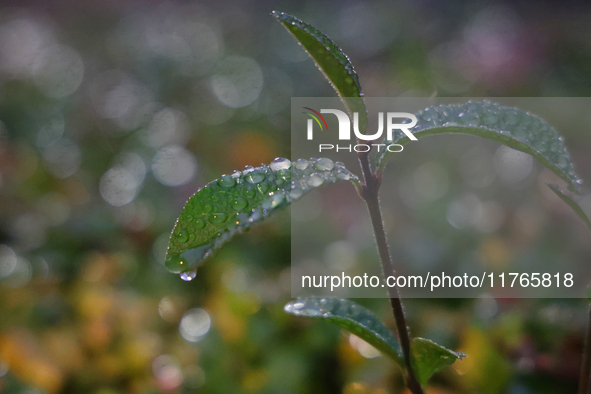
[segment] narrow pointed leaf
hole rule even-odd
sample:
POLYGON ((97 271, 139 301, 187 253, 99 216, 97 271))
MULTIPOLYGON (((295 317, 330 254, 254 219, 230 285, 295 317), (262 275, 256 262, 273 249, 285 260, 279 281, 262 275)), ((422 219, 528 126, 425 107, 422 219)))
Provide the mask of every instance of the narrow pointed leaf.
MULTIPOLYGON (((418 124, 411 130, 417 138, 432 135, 451 133, 476 135, 502 144, 531 155, 543 165, 567 182, 571 190, 578 191, 581 180, 577 177, 570 155, 565 146, 563 137, 547 123, 537 116, 515 108, 501 106, 487 101, 481 102, 471 101, 465 104, 443 105, 427 108, 417 114, 418 124)), ((398 144, 402 145, 409 141, 408 137, 399 130, 393 135, 393 141, 384 141, 385 144, 398 144)), ((377 155, 378 166, 382 171, 390 153, 384 150, 377 155)))
POLYGON ((346 100, 350 97, 358 98, 363 96, 358 76, 348 57, 328 36, 312 26, 286 13, 273 11, 272 15, 288 30, 314 61, 316 65, 336 91, 338 95, 343 101, 352 119, 354 111, 360 113, 360 130, 365 130, 367 119, 367 112, 363 100, 346 100))
POLYGON ((302 159, 292 162, 287 159, 277 158, 269 165, 263 165, 257 168, 247 167, 242 171, 236 171, 230 175, 225 175, 202 188, 189 199, 182 211, 172 231, 166 257, 166 267, 173 273, 193 272, 202 261, 234 235, 246 230, 319 186, 349 180, 357 185, 359 179, 340 163, 335 163, 326 158, 306 160, 302 159))
POLYGON ((548 183, 548 187, 559 197, 572 208, 572 209, 583 221, 587 227, 591 230, 591 222, 588 216, 576 200, 578 199, 578 197, 566 192, 564 192, 556 185, 548 183))
POLYGON ((428 339, 418 337, 412 339, 411 348, 411 364, 417 378, 421 384, 426 384, 428 380, 432 375, 448 365, 452 365, 456 360, 460 360, 464 357, 466 357, 466 353, 455 352, 445 348, 428 339))
POLYGON ((350 332, 359 337, 383 353, 389 356, 402 368, 404 368, 404 363, 402 354, 397 340, 393 333, 385 326, 381 322, 372 312, 361 306, 351 301, 345 299, 327 298, 301 298, 289 303, 283 308, 286 312, 295 316, 322 319, 338 326, 350 332))

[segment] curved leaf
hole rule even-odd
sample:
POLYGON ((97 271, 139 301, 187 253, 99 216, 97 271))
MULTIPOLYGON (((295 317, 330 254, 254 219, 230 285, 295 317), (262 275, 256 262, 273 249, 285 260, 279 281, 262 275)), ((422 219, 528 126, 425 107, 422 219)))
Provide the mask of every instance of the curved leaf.
POLYGON ((400 367, 404 369, 404 362, 401 350, 397 340, 393 333, 386 327, 382 323, 372 312, 361 306, 353 302, 346 299, 328 298, 301 298, 285 305, 284 309, 287 313, 297 316, 324 319, 350 332, 359 337, 383 353, 391 357, 400 367))
POLYGON ((182 211, 172 231, 166 257, 165 265, 172 273, 183 273, 182 278, 191 280, 194 275, 197 265, 234 235, 248 229, 292 202, 297 200, 307 193, 322 185, 348 180, 358 184, 358 178, 345 168, 343 164, 326 158, 292 161, 282 158, 276 158, 269 166, 265 165, 255 168, 248 166, 242 171, 236 171, 230 175, 225 175, 202 188, 189 199, 182 211))
POLYGON ((591 230, 591 223, 586 213, 581 207, 575 200, 576 196, 571 195, 560 190, 558 186, 553 184, 547 183, 547 186, 559 197, 572 208, 575 213, 581 218, 587 227, 591 230))
POLYGON ((347 100, 348 97, 358 98, 363 96, 362 90, 358 76, 348 57, 328 36, 312 26, 298 19, 291 15, 273 10, 272 14, 294 37, 314 61, 316 65, 336 91, 338 95, 342 100, 346 107, 352 120, 354 111, 361 114, 359 121, 360 129, 365 131, 365 126, 367 122, 367 112, 363 100, 347 100))
MULTIPOLYGON (((425 109, 417 114, 418 123, 412 130, 413 134, 418 138, 430 135, 449 133, 469 134, 478 136, 488 139, 529 154, 568 183, 570 189, 578 192, 581 181, 577 176, 569 153, 564 144, 564 138, 547 123, 537 116, 515 108, 501 106, 487 101, 481 102, 470 101, 465 104, 442 105, 425 109)), ((393 136, 393 141, 385 141, 386 144, 404 144, 410 140, 398 129, 393 136)), ((377 165, 382 171, 390 154, 386 149, 377 155, 377 165)))
MULTIPOLYGON (((300 317, 323 319, 344 329, 359 337, 383 353, 389 356, 403 369, 405 368, 403 356, 396 337, 371 311, 347 299, 327 298, 300 298, 285 305, 284 309, 287 313, 300 317)), ((420 338, 413 338, 411 345, 411 365, 420 383, 424 385, 434 373, 466 356, 464 353, 455 352, 445 348, 428 339, 420 338)))
POLYGON ((448 365, 452 365, 457 360, 466 357, 466 353, 454 352, 427 339, 418 337, 412 339, 411 348, 411 364, 417 378, 421 384, 426 384, 428 380, 432 375, 448 365))

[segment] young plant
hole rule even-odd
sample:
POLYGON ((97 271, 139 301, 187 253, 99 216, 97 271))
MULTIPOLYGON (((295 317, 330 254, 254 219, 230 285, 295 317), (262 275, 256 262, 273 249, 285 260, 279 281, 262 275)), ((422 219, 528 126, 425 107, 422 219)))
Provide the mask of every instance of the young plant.
MULTIPOLYGON (((374 156, 367 152, 357 153, 362 172, 359 177, 345 168, 343 164, 326 158, 292 160, 277 158, 272 163, 255 168, 248 166, 229 175, 224 175, 199 190, 188 200, 172 231, 166 258, 166 267, 186 280, 194 279, 198 265, 234 235, 242 232, 319 187, 342 181, 351 181, 368 208, 384 275, 393 275, 395 271, 386 240, 378 194, 382 181, 382 174, 389 155, 386 149, 374 156)), ((418 124, 412 129, 416 138, 445 133, 459 133, 479 136, 502 144, 529 154, 565 181, 571 191, 578 192, 581 181, 577 176, 562 137, 544 121, 538 117, 520 110, 488 102, 469 102, 459 105, 444 105, 427 108, 417 114, 418 124)), ((397 329, 397 337, 368 310, 346 299, 306 298, 287 303, 285 311, 293 315, 326 320, 357 335, 389 357, 404 371, 408 388, 414 394, 423 393, 423 387, 434 373, 462 358, 466 354, 451 351, 427 339, 411 337, 405 318, 404 309, 397 288, 389 288, 390 302, 397 329)), ((329 37, 310 25, 284 13, 271 13, 300 44, 334 88, 353 120, 353 113, 359 114, 360 132, 365 132, 367 115, 359 79, 349 59, 329 37)), ((572 198, 554 186, 549 186, 580 215, 591 229, 590 221, 572 198)), ((400 132, 383 144, 404 144, 410 139, 400 132)), ((584 367, 582 376, 589 376, 588 362, 584 367)), ((587 379, 581 378, 582 389, 587 390, 587 379)))

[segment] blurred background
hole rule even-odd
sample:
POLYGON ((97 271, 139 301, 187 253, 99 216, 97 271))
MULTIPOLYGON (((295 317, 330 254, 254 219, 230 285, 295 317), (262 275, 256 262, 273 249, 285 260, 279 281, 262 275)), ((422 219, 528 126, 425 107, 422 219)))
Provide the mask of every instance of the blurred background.
MULTIPOLYGON (((250 1, 143 2, 127 1, 1 2, 0 8, 0 392, 29 394, 54 393, 406 393, 399 370, 366 343, 325 323, 294 319, 283 312, 283 304, 290 299, 290 218, 287 210, 225 246, 188 283, 167 272, 163 264, 169 233, 186 200, 202 185, 224 173, 289 155, 291 96, 333 96, 332 89, 292 38, 268 14, 274 9, 292 13, 325 31, 351 56, 368 96, 588 96, 591 90, 591 8, 575 2, 331 1, 250 1)), ((543 171, 532 163, 522 163, 523 173, 507 178, 504 157, 511 154, 470 138, 461 141, 483 148, 461 158, 432 148, 428 164, 398 161, 399 182, 389 187, 401 202, 388 207, 387 214, 412 229, 399 242, 406 259, 436 259, 455 254, 465 259, 551 259, 553 251, 568 250, 572 256, 588 257, 591 238, 578 218, 539 187, 543 171), (479 203, 487 201, 488 219, 473 219, 479 203), (436 190, 419 187, 433 181, 436 190)), ((435 376, 428 393, 575 393, 588 306, 581 300, 515 300, 484 297, 474 300, 407 300, 407 313, 413 335, 428 337, 450 348, 469 353, 469 357, 435 376)), ((562 130, 583 179, 591 180, 591 137, 586 129, 562 130)), ((349 245, 327 241, 327 255, 337 259, 358 254, 349 245)), ((392 327, 386 299, 361 301, 392 327)))

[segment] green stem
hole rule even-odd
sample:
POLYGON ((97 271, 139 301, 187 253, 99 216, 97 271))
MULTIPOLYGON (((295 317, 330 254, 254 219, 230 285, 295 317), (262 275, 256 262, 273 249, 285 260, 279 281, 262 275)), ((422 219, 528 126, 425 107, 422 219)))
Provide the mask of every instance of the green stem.
MULTIPOLYGON (((384 275, 392 275, 395 273, 387 242, 378 195, 381 182, 376 173, 372 173, 368 153, 359 153, 359 161, 361 165, 364 184, 363 182, 362 196, 365 201, 369 211, 384 275)), ((388 288, 392 311, 397 329, 399 340, 403 353, 406 370, 406 378, 407 386, 413 394, 423 394, 423 390, 414 373, 411 364, 411 345, 409 329, 406 323, 402 302, 397 287, 388 288)))

